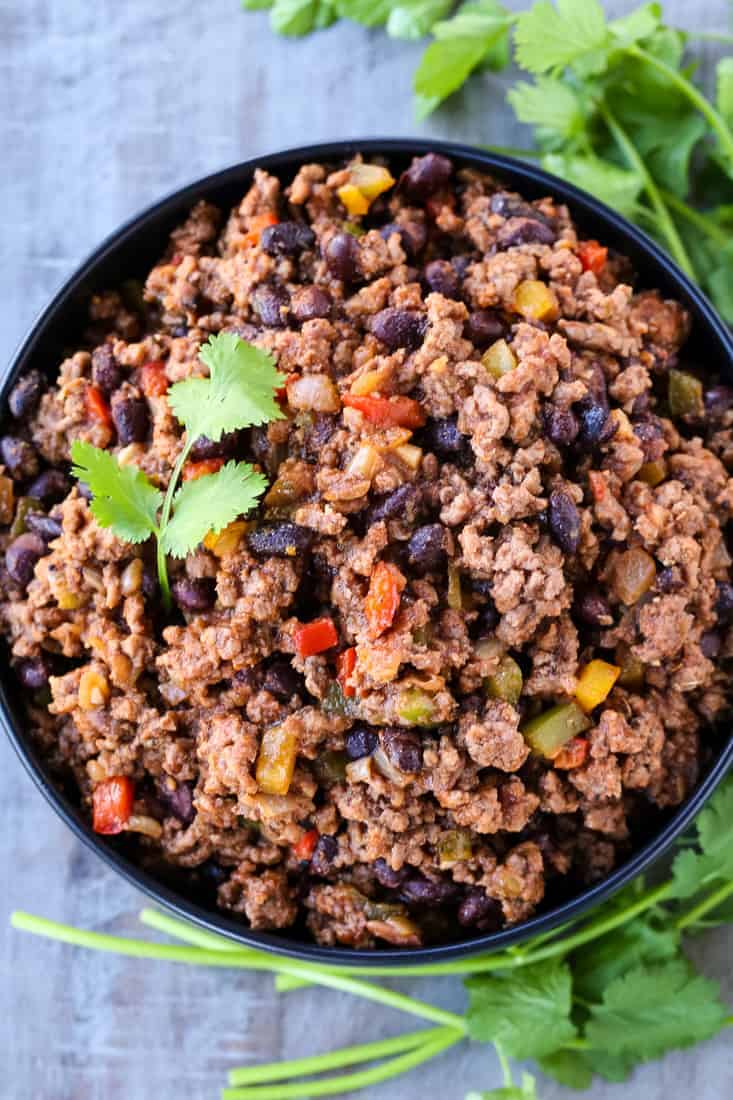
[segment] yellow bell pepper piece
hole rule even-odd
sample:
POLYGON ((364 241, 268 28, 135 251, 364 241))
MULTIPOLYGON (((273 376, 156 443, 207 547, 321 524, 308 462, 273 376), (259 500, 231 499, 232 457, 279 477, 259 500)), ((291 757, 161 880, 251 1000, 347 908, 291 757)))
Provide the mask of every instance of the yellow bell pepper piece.
POLYGON ((353 184, 349 183, 342 186, 338 189, 337 193, 340 200, 350 215, 355 216, 366 214, 368 212, 370 203, 363 193, 353 184))
POLYGON ((606 699, 620 675, 621 668, 596 658, 584 667, 578 680, 575 696, 578 702, 585 711, 591 711, 606 699))
POLYGON ((374 199, 394 185, 395 181, 387 169, 378 165, 355 163, 349 167, 349 182, 340 187, 337 192, 339 198, 351 216, 359 216, 367 213, 371 203, 374 199))
POLYGON ((217 533, 209 532, 203 540, 204 546, 218 557, 222 557, 236 550, 242 537, 247 529, 247 523, 243 521, 233 521, 217 533))
POLYGON ((512 370, 517 366, 517 359, 510 347, 504 339, 500 339, 490 346, 488 350, 483 354, 481 362, 484 367, 493 377, 498 378, 512 370))
POLYGON ((514 310, 528 320, 545 321, 554 319, 558 316, 559 308, 557 299, 553 291, 543 282, 536 280, 525 280, 516 287, 513 302, 514 310))
POLYGON ((284 723, 267 729, 263 734, 256 766, 256 780, 261 790, 267 794, 276 795, 287 795, 293 776, 297 752, 297 734, 284 723))

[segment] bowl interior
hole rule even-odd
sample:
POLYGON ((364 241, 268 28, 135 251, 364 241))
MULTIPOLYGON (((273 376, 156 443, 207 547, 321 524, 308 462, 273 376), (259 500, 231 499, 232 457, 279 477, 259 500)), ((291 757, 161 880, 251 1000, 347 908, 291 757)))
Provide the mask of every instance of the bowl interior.
MULTIPOLYGON (((126 279, 143 277, 165 249, 168 235, 201 197, 227 210, 241 199, 258 165, 289 182, 300 164, 309 161, 344 161, 357 152, 388 155, 394 175, 407 166, 412 157, 433 150, 451 156, 458 165, 475 167, 496 176, 505 185, 532 199, 551 194, 567 202, 581 231, 629 256, 638 275, 638 286, 660 289, 663 294, 682 301, 694 317, 692 335, 685 349, 685 359, 709 373, 732 377, 733 347, 729 333, 708 302, 650 239, 591 197, 531 166, 464 147, 439 142, 375 139, 306 147, 243 163, 181 189, 129 221, 97 249, 60 290, 38 321, 2 377, 1 404, 16 377, 33 366, 52 374, 82 330, 89 297, 95 292, 120 286, 126 279)), ((728 728, 720 729, 702 782, 687 802, 673 814, 655 815, 645 843, 607 879, 518 926, 451 944, 418 949, 384 949, 372 952, 322 947, 295 937, 254 932, 215 908, 212 900, 202 900, 201 885, 191 889, 190 876, 149 874, 127 856, 123 839, 98 838, 82 818, 72 792, 61 790, 52 780, 27 733, 18 688, 5 661, 5 673, 0 678, 0 720, 35 782, 75 834, 134 884, 183 917, 250 945, 302 958, 335 963, 361 964, 395 962, 415 964, 504 947, 576 917, 615 891, 665 851, 693 817, 733 761, 733 738, 728 728)))

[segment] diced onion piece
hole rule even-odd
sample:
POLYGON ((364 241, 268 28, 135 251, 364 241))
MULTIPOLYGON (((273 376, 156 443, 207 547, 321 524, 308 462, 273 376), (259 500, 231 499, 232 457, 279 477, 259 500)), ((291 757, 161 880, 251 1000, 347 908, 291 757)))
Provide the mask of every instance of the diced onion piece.
POLYGON ((256 780, 261 790, 267 794, 278 795, 287 795, 293 776, 297 752, 297 735, 294 729, 282 723, 269 728, 263 734, 256 766, 256 780))
POLYGON ((627 606, 635 604, 645 592, 649 590, 655 582, 656 574, 656 567, 653 559, 649 553, 639 547, 629 549, 620 555, 615 563, 613 571, 613 586, 615 593, 620 601, 627 606))
POLYGON ((293 409, 329 413, 334 413, 340 410, 341 404, 337 388, 333 382, 327 375, 319 374, 309 374, 295 378, 287 384, 288 405, 293 409))
POLYGON ((361 782, 368 783, 374 778, 376 770, 374 762, 371 756, 364 756, 346 765, 345 771, 347 782, 351 784, 361 782))
POLYGON ((668 402, 672 416, 699 415, 704 413, 703 387, 701 381, 690 373, 675 369, 669 371, 668 392, 668 402))
POLYGON ((405 443, 393 448, 393 453, 397 455, 402 462, 414 471, 418 470, 422 461, 423 453, 422 448, 409 443, 405 443))
POLYGON ((127 821, 125 828, 128 831, 134 832, 149 836, 153 839, 159 839, 162 835, 163 830, 161 824, 154 818, 149 815, 139 814, 131 814, 127 821))
POLYGON ((372 757, 374 764, 377 769, 384 777, 397 786, 404 787, 409 783, 411 778, 410 774, 402 771, 394 765, 381 747, 377 747, 373 752, 372 757))
POLYGON ((415 947, 420 946, 422 942, 420 929, 416 923, 407 916, 395 914, 389 916, 385 919, 368 919, 366 925, 368 931, 379 938, 395 946, 408 947, 415 947))
POLYGON ((522 727, 522 732, 527 742, 534 752, 548 759, 552 759, 563 747, 570 740, 590 727, 591 722, 577 703, 572 702, 567 704, 560 704, 531 720, 522 727))
POLYGON ((559 308, 557 298, 549 286, 538 280, 524 280, 516 289, 514 294, 513 305, 514 310, 528 320, 543 321, 553 320, 559 315, 559 308))
POLYGON ((622 668, 599 659, 594 659, 583 668, 577 682, 575 696, 578 702, 584 710, 590 711, 604 701, 610 693, 620 674, 622 668))
POLYGON ((109 684, 105 676, 94 668, 85 668, 81 675, 78 692, 78 702, 81 709, 90 710, 105 706, 110 696, 109 684))
POLYGON ((447 604, 453 610, 461 611, 463 605, 460 572, 455 566, 449 566, 448 571, 447 604))
POLYGON ((500 339, 490 346, 482 357, 482 363, 485 368, 493 377, 498 378, 512 370, 517 366, 517 359, 510 347, 504 339, 500 339))
POLYGON ((350 475, 371 481, 378 470, 382 462, 381 456, 375 447, 370 444, 364 444, 358 448, 346 467, 346 472, 350 475))
POLYGON ((470 859, 472 855, 472 842, 470 833, 466 830, 458 829, 448 831, 440 839, 437 846, 440 870, 453 867, 456 863, 470 859))

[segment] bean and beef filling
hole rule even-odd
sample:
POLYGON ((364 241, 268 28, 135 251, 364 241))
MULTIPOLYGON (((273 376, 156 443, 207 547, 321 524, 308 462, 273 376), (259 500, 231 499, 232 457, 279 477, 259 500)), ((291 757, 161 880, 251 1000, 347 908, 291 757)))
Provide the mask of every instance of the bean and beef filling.
POLYGON ((229 217, 201 201, 144 283, 94 297, 82 348, 63 362, 53 386, 34 370, 15 385, 0 446, 3 594, 0 615, 39 745, 58 776, 74 782, 98 832, 123 833, 142 863, 171 875, 170 865, 256 928, 306 927, 319 943, 363 947, 425 944, 524 920, 542 904, 607 875, 657 813, 685 800, 715 745, 714 721, 728 705, 726 662, 732 654, 733 588, 724 534, 733 506, 733 392, 720 383, 703 386, 684 349, 690 323, 683 307, 651 290, 635 290, 628 261, 578 234, 566 208, 547 198, 530 203, 492 179, 428 154, 395 180, 382 164, 304 165, 288 186, 262 171, 229 217), (224 330, 273 353, 288 382, 280 396, 286 419, 196 444, 183 477, 197 477, 236 457, 256 463, 270 482, 260 507, 170 566, 175 611, 163 611, 151 547, 129 545, 95 523, 84 485, 71 486, 68 452, 76 438, 110 450, 164 488, 183 442, 166 396, 169 384, 205 372, 197 351, 210 335, 224 330))

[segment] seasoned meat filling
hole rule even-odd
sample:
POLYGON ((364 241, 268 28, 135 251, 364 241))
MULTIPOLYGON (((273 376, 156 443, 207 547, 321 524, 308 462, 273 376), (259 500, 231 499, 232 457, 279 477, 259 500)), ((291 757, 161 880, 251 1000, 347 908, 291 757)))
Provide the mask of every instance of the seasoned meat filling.
POLYGON ((171 874, 258 929, 297 926, 322 944, 414 946, 499 928, 608 873, 666 810, 687 798, 715 745, 714 720, 728 704, 726 663, 733 654, 733 582, 725 535, 732 508, 733 391, 711 378, 704 384, 684 355, 690 320, 681 305, 616 280, 629 266, 577 230, 567 209, 547 197, 531 203, 494 180, 429 153, 394 180, 386 164, 304 165, 289 182, 258 171, 243 201, 229 214, 199 202, 144 282, 92 298, 87 331, 50 384, 34 369, 11 390, 0 452, 3 591, 0 619, 38 744, 56 775, 73 780, 96 831, 122 837, 141 864, 171 874), (197 476, 238 458, 257 464, 270 486, 256 509, 169 566, 174 605, 165 612, 150 544, 129 544, 97 524, 86 487, 69 478, 70 444, 83 439, 138 467, 163 490, 182 447, 182 429, 167 401, 168 385, 206 372, 198 349, 222 331, 271 352, 288 383, 280 395, 285 419, 193 444, 197 476))

